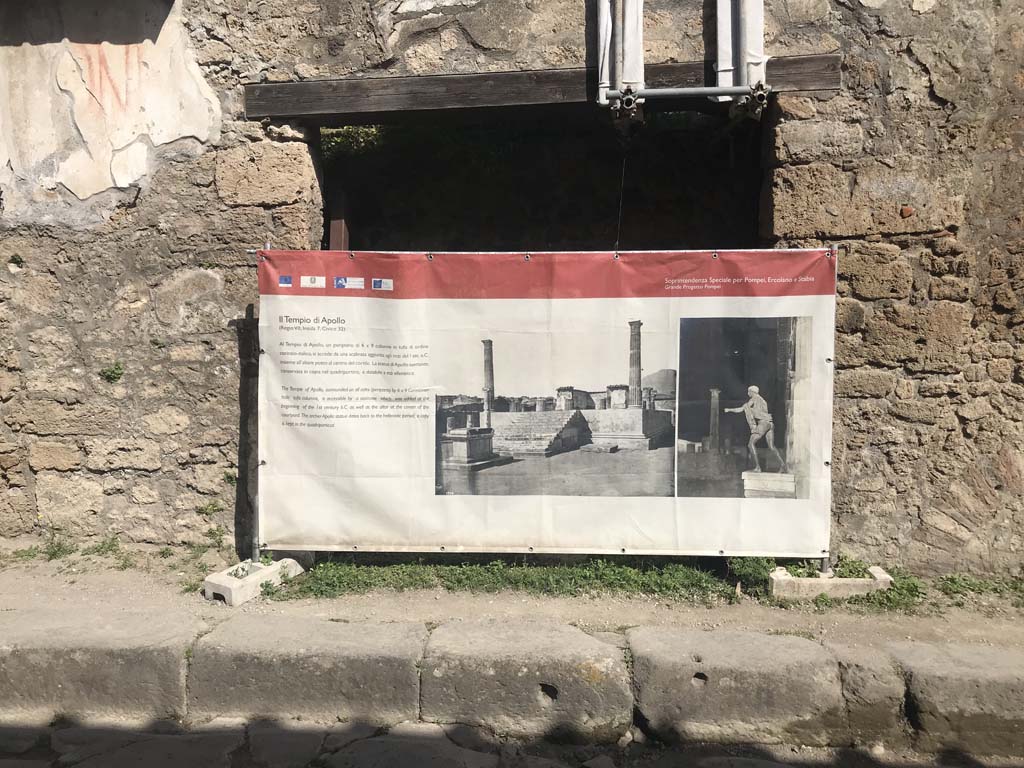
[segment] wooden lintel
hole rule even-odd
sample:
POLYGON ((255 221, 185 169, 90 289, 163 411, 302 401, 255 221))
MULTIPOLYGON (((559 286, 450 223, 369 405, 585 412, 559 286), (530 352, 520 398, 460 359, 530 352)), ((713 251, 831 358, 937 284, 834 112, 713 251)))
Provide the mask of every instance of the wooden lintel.
MULTIPOLYGON (((399 77, 351 77, 343 79, 245 85, 245 102, 247 119, 275 119, 330 124, 386 122, 395 115, 411 113, 434 114, 462 110, 478 112, 501 108, 562 107, 588 107, 594 103, 597 88, 595 70, 586 68, 561 69, 399 77)), ((774 92, 838 90, 841 86, 841 56, 836 54, 772 58, 767 67, 768 81, 774 92)), ((680 63, 650 65, 645 69, 648 87, 688 87, 714 84, 714 75, 709 62, 680 63)))

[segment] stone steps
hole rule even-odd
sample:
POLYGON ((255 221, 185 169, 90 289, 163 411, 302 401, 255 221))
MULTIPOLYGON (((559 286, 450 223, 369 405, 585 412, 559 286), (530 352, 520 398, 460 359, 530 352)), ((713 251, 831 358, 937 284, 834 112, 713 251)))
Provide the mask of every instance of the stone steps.
POLYGON ((495 428, 493 447, 499 453, 510 453, 514 456, 531 455, 550 455, 556 452, 554 444, 559 435, 577 411, 547 411, 545 412, 524 412, 516 414, 506 425, 495 428))

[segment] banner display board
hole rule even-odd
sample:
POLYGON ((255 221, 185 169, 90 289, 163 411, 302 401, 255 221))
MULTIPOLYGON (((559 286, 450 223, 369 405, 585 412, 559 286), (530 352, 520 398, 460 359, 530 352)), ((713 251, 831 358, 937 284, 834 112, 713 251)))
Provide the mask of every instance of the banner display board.
POLYGON ((259 542, 272 549, 609 553, 822 557, 829 545, 835 257, 827 250, 769 250, 728 252, 472 253, 260 252, 259 542))

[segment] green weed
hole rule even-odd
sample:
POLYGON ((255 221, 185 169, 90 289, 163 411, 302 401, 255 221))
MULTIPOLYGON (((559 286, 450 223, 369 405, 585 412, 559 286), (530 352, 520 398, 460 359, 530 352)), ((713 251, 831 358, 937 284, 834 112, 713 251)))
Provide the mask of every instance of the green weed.
POLYGON ((838 578, 867 578, 871 575, 868 570, 869 566, 864 562, 858 559, 850 558, 840 555, 832 568, 834 576, 838 578))
POLYGON ((65 539, 51 531, 47 542, 42 549, 42 553, 48 561, 58 560, 76 553, 76 547, 65 539))
POLYGON ((223 511, 224 507, 219 501, 211 501, 201 506, 196 509, 197 514, 207 517, 212 516, 223 511))
POLYGON ((913 612, 919 607, 926 597, 926 588, 923 582, 919 579, 898 568, 888 571, 893 578, 893 585, 887 590, 879 590, 865 595, 848 598, 847 603, 851 605, 858 605, 873 609, 907 612, 913 612))
POLYGON ((27 548, 15 550, 10 555, 16 560, 24 561, 36 559, 41 553, 40 547, 34 545, 27 548))
POLYGON ((112 555, 118 552, 120 548, 120 544, 118 536, 114 535, 104 539, 99 542, 88 547, 82 550, 81 554, 86 555, 98 555, 105 556, 112 555))
POLYGON ((775 559, 768 557, 732 557, 727 560, 728 573, 734 580, 739 581, 744 592, 751 595, 767 595, 769 575, 777 566, 775 559))
POLYGON ((237 474, 233 471, 224 471, 224 482, 231 486, 236 486, 238 479, 237 474))
POLYGON ((9 258, 8 263, 15 266, 20 267, 24 266, 24 258, 16 253, 9 258))
POLYGON ((728 584, 714 575, 688 565, 672 564, 661 567, 639 567, 594 558, 579 564, 542 566, 511 564, 501 561, 482 564, 469 563, 446 565, 415 563, 402 563, 391 565, 365 565, 341 562, 327 562, 292 580, 282 588, 282 597, 331 597, 380 589, 400 591, 443 588, 447 590, 486 593, 513 591, 559 596, 578 596, 602 594, 643 594, 708 603, 733 600, 734 591, 728 584))
POLYGON ((108 383, 116 383, 122 378, 125 372, 125 367, 121 361, 117 361, 112 365, 104 368, 99 371, 99 376, 108 383))
POLYGON ((174 553, 171 547, 167 546, 163 546, 157 553, 158 557, 162 559, 167 559, 173 556, 174 553))

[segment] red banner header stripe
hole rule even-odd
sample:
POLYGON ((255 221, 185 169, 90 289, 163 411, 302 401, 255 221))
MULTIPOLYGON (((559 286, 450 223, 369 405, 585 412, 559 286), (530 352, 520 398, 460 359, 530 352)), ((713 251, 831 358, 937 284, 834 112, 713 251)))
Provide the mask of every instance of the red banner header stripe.
POLYGON ((260 295, 342 296, 399 299, 537 299, 703 297, 774 297, 835 294, 835 253, 824 249, 719 251, 480 253, 419 253, 325 251, 258 251, 260 295))

